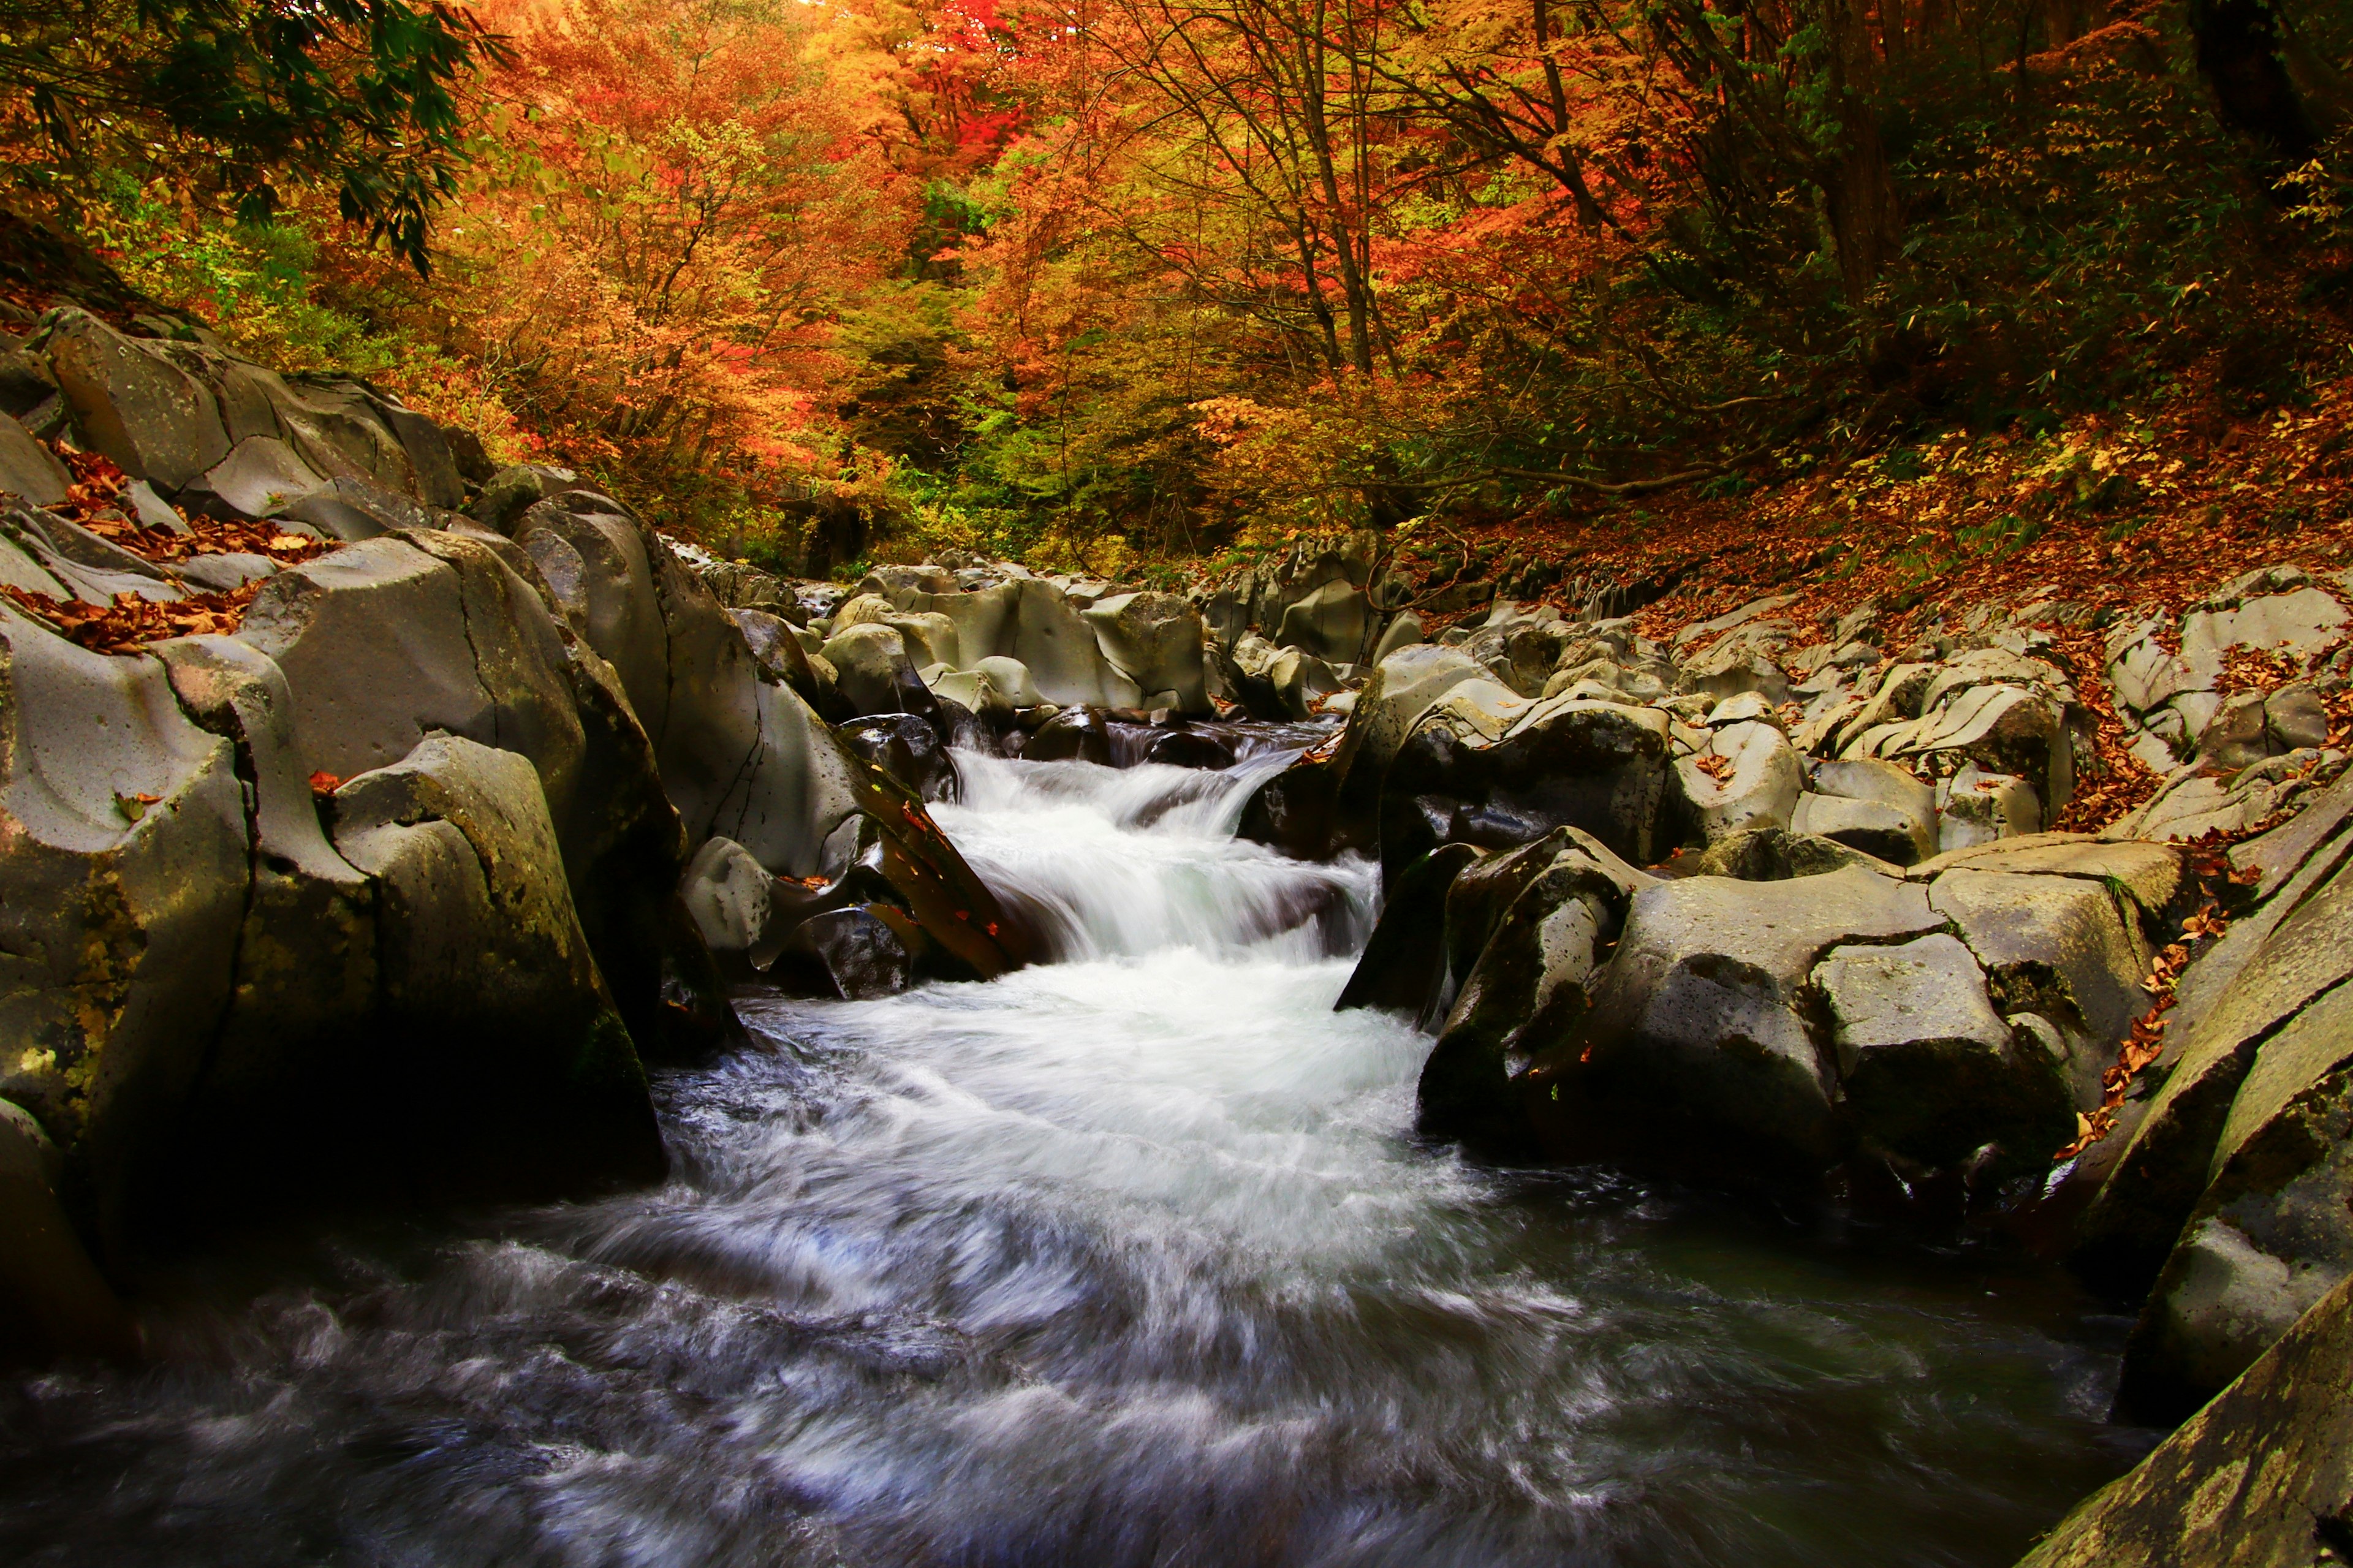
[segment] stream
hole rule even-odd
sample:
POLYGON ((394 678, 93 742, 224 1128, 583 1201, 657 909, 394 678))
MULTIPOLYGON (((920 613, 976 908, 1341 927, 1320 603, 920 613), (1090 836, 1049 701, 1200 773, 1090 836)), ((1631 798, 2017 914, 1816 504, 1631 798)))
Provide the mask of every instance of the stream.
POLYGON ((1223 773, 960 756, 966 797, 935 815, 977 870, 1047 930, 1057 958, 992 984, 936 984, 864 1004, 738 996, 761 1046, 656 1083, 675 1171, 664 1188, 589 1203, 354 1228, 225 1254, 174 1276, 150 1315, 162 1359, 142 1373, 71 1368, 0 1385, 0 1560, 28 1564, 1371 1565, 1376 1564, 2001 1565, 2153 1440, 2105 1420, 2124 1329, 2054 1271, 1993 1247, 1932 1247, 1817 1209, 1715 1196, 1599 1170, 1498 1172, 1413 1137, 1413 1090, 1429 1039, 1387 1016, 1330 1011, 1377 910, 1371 863, 1297 864, 1231 837, 1247 790, 1290 754, 1270 750, 1223 773))

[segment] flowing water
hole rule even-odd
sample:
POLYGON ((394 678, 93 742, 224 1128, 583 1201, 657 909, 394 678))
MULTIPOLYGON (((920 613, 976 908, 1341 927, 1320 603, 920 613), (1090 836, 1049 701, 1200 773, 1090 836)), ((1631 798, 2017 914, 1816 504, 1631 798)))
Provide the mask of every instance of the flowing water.
POLYGON ((2045 1271, 1974 1248, 1943 1250, 1598 1172, 1495 1173, 1413 1139, 1412 1087, 1429 1040, 1387 1016, 1329 1010, 1375 911, 1374 869, 1293 864, 1230 837, 1244 791, 1280 752, 1220 774, 965 758, 966 801, 938 815, 979 870, 1048 927, 1058 959, 989 984, 937 984, 859 1005, 741 998, 765 1047, 658 1085, 677 1170, 661 1191, 400 1233, 347 1233, 187 1277, 154 1318, 168 1360, 145 1373, 60 1371, 0 1394, 0 1561, 77 1564, 2000 1564, 2147 1444, 2104 1423, 2120 1332, 2045 1271))

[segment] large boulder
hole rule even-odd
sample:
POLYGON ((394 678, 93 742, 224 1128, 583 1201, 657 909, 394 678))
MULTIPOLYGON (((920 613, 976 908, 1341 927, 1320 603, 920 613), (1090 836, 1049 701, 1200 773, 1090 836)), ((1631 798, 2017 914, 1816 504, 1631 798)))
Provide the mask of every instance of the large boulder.
POLYGON ((1282 610, 1273 639, 1278 647, 1296 647, 1329 663, 1355 663, 1363 657, 1372 613, 1365 589, 1338 580, 1325 584, 1282 610))
POLYGON ((1372 1007, 1402 1014, 1425 1031, 1433 1030, 1453 1000, 1445 928, 1448 894, 1461 872, 1480 858, 1480 851, 1466 844, 1443 845, 1406 868, 1387 892, 1377 924, 1335 1006, 1336 1010, 1372 1007))
POLYGON ((2341 984, 2315 999, 2262 1043, 2223 1123, 2211 1164, 2212 1175, 2157 1281, 2126 1349, 2118 1401, 2135 1417, 2147 1421, 2179 1420, 2217 1393, 2284 1333, 2303 1312, 2353 1270, 2353 987, 2341 984))
POLYGON ((1462 683, 1428 710, 1390 764, 1379 807, 1379 841, 1385 874, 1400 868, 1442 842, 1468 842, 1485 847, 1514 847, 1565 824, 1590 833, 1613 853, 1640 865, 1652 861, 1668 761, 1669 719, 1658 710, 1562 697, 1528 703, 1486 681, 1462 683))
POLYGON ((1706 877, 1660 883, 1635 893, 1617 950, 1578 1027, 1544 1056, 1529 1075, 1544 1090, 1533 1102, 1548 1142, 1571 1156, 1618 1156, 1753 1176, 1811 1175, 1836 1160, 1843 1145, 1829 1041, 1818 1039, 1810 982, 1816 965, 1834 948, 1928 935, 1943 924, 1921 888, 1850 867, 1826 874, 1774 882, 1746 882, 1706 877))
POLYGON ((1788 828, 1804 784, 1804 770, 1801 759, 1778 727, 1760 721, 1729 723, 1711 732, 1704 749, 1675 761, 1671 776, 1685 835, 1709 844, 1735 834, 1759 828, 1788 828))
POLYGON ((1996 1012, 1982 973, 1968 947, 1942 931, 1895 945, 1839 946, 1814 970, 1812 984, 1823 1001, 1843 1092, 1855 1131, 1874 1145, 1917 1165, 1944 1168, 1960 1163, 1989 1144, 1999 1148, 1999 1170, 2035 1169, 2073 1135, 2074 1100, 2061 1068, 2033 1032, 2015 1029, 1996 1012))
POLYGON ((2090 1111, 2102 1100, 2102 1074, 2149 1000, 2142 983, 2151 960, 2138 909, 2094 879, 1973 870, 1966 867, 1943 873, 1929 886, 1930 905, 1947 918, 1988 975, 1995 1003, 2004 1016, 2029 1012, 2052 1023, 2067 1045, 2067 1071, 2076 1110, 2090 1111))
POLYGON ((59 1354, 131 1357, 141 1348, 140 1331, 90 1259, 58 1201, 57 1188, 63 1166, 58 1150, 28 1112, 0 1100, 0 1368, 45 1362, 59 1354))
POLYGON ((82 438, 133 478, 149 480, 168 492, 183 488, 228 456, 230 441, 215 395, 197 379, 81 310, 67 310, 52 315, 33 345, 44 353, 82 438))
POLYGON ((168 1126, 196 1080, 225 1008, 250 876, 246 807, 231 742, 192 723, 174 700, 164 665, 151 657, 102 657, 79 648, 10 608, 0 607, 0 881, 9 891, 0 906, 0 1032, 10 1044, 0 1062, 0 1095, 29 1110, 66 1152, 66 1200, 112 1254, 123 1244, 126 1215, 138 1189, 161 1176, 153 1167, 168 1126))
POLYGON ((2343 1562, 2353 1541, 2353 1402, 2344 1395, 2353 1380, 2353 1283, 2340 1283, 2309 1309, 2232 1384, 2125 1476, 2079 1506, 2020 1563, 2020 1568, 2284 1568, 2343 1562))
POLYGON ((321 1142, 332 1139, 339 1168, 369 1170, 377 1182, 406 1183, 426 1197, 486 1189, 506 1194, 567 1192, 606 1182, 658 1180, 666 1164, 642 1067, 580 929, 537 774, 524 757, 455 736, 435 735, 397 763, 353 777, 333 794, 334 847, 379 887, 379 993, 368 1040, 353 1039, 340 1062, 313 1064, 322 1088, 339 1079, 352 1097, 345 1118, 311 1130, 321 1142))
POLYGON ((1174 697, 1173 708, 1186 715, 1208 715, 1211 710, 1205 684, 1204 630, 1200 617, 1183 599, 1170 594, 1139 593, 1104 598, 1082 613, 1085 620, 1093 627, 1103 654, 1141 689, 1148 701, 1155 696, 1174 697))
POLYGON ((2080 1222, 2076 1263, 2098 1283, 2121 1294, 2139 1295, 2155 1278, 2207 1189, 2232 1108, 2264 1044, 2318 998, 2353 979, 2353 876, 2341 863, 2309 888, 2292 881, 2267 901, 2268 907, 2242 919, 2185 974, 2166 1026, 2164 1051, 2148 1075, 2162 1081, 2131 1127, 2108 1174, 2080 1222))
POLYGON ((1450 963, 1461 975, 1461 989, 1418 1082, 1419 1125, 1425 1132, 1508 1149, 1527 1142, 1528 1127, 1512 1086, 1537 1050, 1574 1030, 1585 1012, 1589 988, 1620 930, 1630 898, 1651 879, 1624 864, 1589 836, 1566 826, 1493 861, 1484 880, 1510 900, 1490 916, 1494 900, 1461 896, 1470 879, 1459 878, 1448 903, 1450 963))

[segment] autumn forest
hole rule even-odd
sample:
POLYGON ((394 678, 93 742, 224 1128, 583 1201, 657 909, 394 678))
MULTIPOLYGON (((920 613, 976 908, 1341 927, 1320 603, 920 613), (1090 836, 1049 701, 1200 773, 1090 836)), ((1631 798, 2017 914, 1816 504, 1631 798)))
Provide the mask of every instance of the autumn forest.
POLYGON ((1211 553, 1269 531, 1451 516, 1545 515, 1663 491, 1724 499, 1951 432, 2032 431, 2081 411, 2187 400, 2240 416, 2291 402, 2343 338, 2349 15, 2306 0, 2125 5, 2053 0, 491 0, 471 9, 350 0, 317 12, 216 0, 180 11, 106 0, 64 12, 8 3, 12 199, 90 238, 132 283, 271 362, 353 368, 484 439, 493 458, 567 462, 734 555, 820 574, 906 542, 1094 568, 1211 553), (244 91, 197 109, 195 84, 226 79, 244 91))

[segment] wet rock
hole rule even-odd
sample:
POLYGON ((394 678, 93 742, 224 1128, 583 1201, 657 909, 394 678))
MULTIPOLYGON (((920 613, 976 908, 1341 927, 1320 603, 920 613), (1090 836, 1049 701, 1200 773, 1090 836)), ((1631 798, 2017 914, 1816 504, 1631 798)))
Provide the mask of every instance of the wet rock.
POLYGON ((1778 727, 1759 721, 1733 722, 1712 731, 1704 750, 1674 763, 1672 773, 1680 818, 1686 826, 1685 833, 1710 844, 1731 835, 1766 827, 1788 828, 1803 786, 1804 768, 1800 759, 1778 727))
POLYGON ((2294 1328, 2211 1404, 2189 1419, 2128 1474, 2084 1502, 2022 1561, 2019 1568, 2279 1568, 2342 1560, 2353 1521, 2353 1405, 2343 1394, 2353 1380, 2353 1284, 2340 1284, 2296 1320, 2294 1328))
POLYGON ((58 1150, 28 1112, 0 1100, 0 1366, 34 1365, 61 1354, 130 1359, 142 1348, 139 1329, 97 1269, 66 1215, 56 1193, 63 1164, 58 1150))
POLYGON ((2034 1170, 2073 1134, 2073 1092, 2051 1058, 2031 1036, 2021 1040, 1993 1008, 1984 976, 1968 948, 1950 935, 1936 933, 1899 944, 1835 948, 1813 973, 1813 984, 1824 1000, 1843 1092, 1857 1131, 1868 1141, 1898 1155, 1933 1167, 1956 1165, 1987 1144, 2000 1145, 2007 1170, 2034 1170))
POLYGON ((2353 985, 2340 984, 2306 1005, 2261 1045, 2224 1121, 2211 1161, 2213 1174, 2158 1278, 2126 1349, 2118 1403, 2137 1418, 2150 1422, 2180 1419, 2217 1393, 2292 1326, 2303 1312, 2353 1270, 2353 985))
POLYGON ((1403 870, 1387 893, 1378 921, 1334 1010, 1370 1007, 1403 1014, 1426 1031, 1433 1031, 1453 999, 1446 939, 1447 897, 1457 878, 1480 858, 1480 851, 1467 844, 1442 845, 1403 870))
POLYGON ((111 658, 88 653, 7 607, 0 611, 0 943, 8 982, 0 990, 0 1028, 11 1045, 0 1063, 0 1094, 31 1112, 66 1152, 68 1205, 93 1225, 102 1250, 117 1249, 133 1194, 156 1174, 147 1164, 196 1079, 225 1007, 249 878, 247 817, 232 743, 193 724, 175 701, 163 664, 152 658, 111 658))
POLYGON ((1562 825, 1581 827, 1621 858, 1641 864, 1652 860, 1667 769, 1668 718, 1658 710, 1557 698, 1527 704, 1487 682, 1465 682, 1427 710, 1390 765, 1379 808, 1379 840, 1385 872, 1398 868, 1443 842, 1468 842, 1485 847, 1514 847, 1562 825))
POLYGON ((715 837, 707 840, 690 861, 681 885, 681 900, 707 949, 723 962, 746 962, 765 935, 771 916, 771 876, 748 852, 730 839, 715 837))
POLYGON ((1022 756, 1029 761, 1082 761, 1106 767, 1116 765, 1113 737, 1105 715, 1093 708, 1064 709, 1039 726, 1023 748, 1022 756))
POLYGON ((838 731, 845 746, 927 802, 960 800, 963 787, 956 767, 937 729, 928 720, 903 713, 871 716, 846 723, 838 731))
POLYGON ((1145 763, 1215 771, 1233 766, 1236 759, 1232 746, 1214 736, 1198 731, 1179 730, 1158 733, 1151 742, 1142 759, 1145 763))
POLYGON ((1507 1150, 1527 1142, 1530 1131, 1512 1086, 1535 1051, 1573 1031, 1586 1010, 1588 991, 1635 890, 1651 880, 1573 828, 1560 827, 1531 845, 1494 859, 1491 876, 1458 878, 1448 900, 1450 963, 1461 963, 1461 987, 1418 1082, 1419 1124, 1428 1133, 1507 1150), (1502 892, 1511 895, 1501 910, 1485 918, 1502 892))
POLYGON ((570 1192, 607 1183, 659 1180, 666 1164, 642 1069, 631 1038, 607 991, 575 914, 537 774, 522 757, 454 736, 433 736, 397 763, 354 777, 334 794, 334 844, 344 858, 376 880, 379 890, 379 1050, 399 1044, 392 1059, 357 1052, 350 1069, 375 1088, 332 1133, 344 1147, 338 1166, 365 1165, 428 1194, 486 1190, 507 1195, 570 1192))
POLYGON ((826 911, 802 921, 786 941, 770 970, 771 979, 789 994, 861 1000, 897 994, 912 984, 914 963, 901 932, 884 911, 871 906, 826 911))
POLYGON ((1535 1107, 1555 1151, 1571 1157, 1623 1157, 1749 1177, 1811 1175, 1834 1161, 1842 1144, 1831 1079, 1811 1026, 1809 984, 1815 964, 1834 947, 1927 935, 1944 924, 1920 889, 1854 868, 1778 883, 1698 878, 1660 883, 1636 892, 1615 956, 1603 973, 1582 1026, 1537 1063, 1547 1090, 1535 1107))

